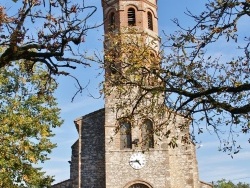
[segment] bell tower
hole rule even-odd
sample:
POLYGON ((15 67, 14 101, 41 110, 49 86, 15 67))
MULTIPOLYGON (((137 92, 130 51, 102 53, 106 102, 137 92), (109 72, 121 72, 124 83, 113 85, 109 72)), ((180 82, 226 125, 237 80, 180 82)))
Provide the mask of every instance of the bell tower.
POLYGON ((158 28, 157 5, 157 0, 102 0, 103 11, 104 15, 104 30, 106 34, 112 30, 119 30, 124 27, 132 26, 138 28, 139 30, 147 32, 150 35, 157 38, 158 36, 158 28))
MULTIPOLYGON (((170 175, 169 153, 167 145, 162 142, 155 143, 157 137, 153 132, 155 122, 156 122, 154 114, 152 114, 144 119, 120 121, 117 120, 117 113, 111 108, 121 101, 127 102, 129 99, 122 95, 119 97, 115 94, 116 90, 112 90, 110 94, 105 96, 105 164, 106 188, 149 188, 166 187, 171 184, 170 175), (143 146, 141 144, 144 139, 147 140, 143 146)), ((125 40, 129 40, 139 34, 143 33, 143 43, 150 43, 153 39, 158 44, 158 28, 157 5, 157 0, 102 0, 104 23, 105 41, 104 50, 111 48, 109 40, 113 40, 112 37, 105 37, 111 33, 115 34, 119 33, 127 35, 125 40), (134 29, 133 33, 129 32, 128 29, 134 29)), ((106 64, 105 68, 106 73, 105 78, 106 85, 111 76, 107 60, 105 58, 106 64)), ((153 51, 158 51, 158 45, 157 45, 152 46, 153 51)), ((137 89, 135 88, 130 91, 133 93, 137 93, 137 89)), ((115 49, 120 49, 119 45, 111 47, 115 49)), ((123 56, 124 54, 117 52, 115 53, 123 56)), ((121 62, 111 62, 116 64, 121 62)), ((133 94, 129 97, 133 98, 133 94)))
POLYGON ((101 109, 78 118, 74 122, 79 135, 78 139, 72 146, 72 157, 70 163, 70 179, 62 182, 53 186, 53 188, 63 188, 67 187, 78 188, 181 188, 211 188, 211 185, 199 181, 195 149, 194 143, 187 143, 189 136, 189 120, 169 110, 164 103, 164 96, 161 89, 157 94, 148 93, 142 95, 143 89, 136 86, 140 83, 147 87, 154 87, 158 88, 163 87, 159 79, 155 75, 160 67, 158 31, 157 4, 157 0, 102 0, 105 36, 104 47, 105 88, 108 88, 105 93, 105 108, 101 109), (138 100, 141 102, 137 107, 139 113, 134 113, 134 117, 126 116, 126 112, 131 110, 136 105, 138 100), (124 107, 126 108, 119 108, 120 105, 124 107), (118 40, 114 37, 118 36, 118 40), (141 100, 141 96, 145 97, 141 100), (186 137, 186 141, 182 139, 186 137))
MULTIPOLYGON (((124 52, 121 52, 123 50, 119 50, 120 45, 112 45, 110 41, 118 39, 113 39, 112 35, 118 35, 118 34, 127 36, 120 40, 125 40, 128 47, 131 39, 131 43, 135 42, 137 36, 141 43, 148 44, 152 50, 152 54, 158 53, 159 47, 158 27, 157 6, 157 0, 102 0, 103 11, 104 25, 104 32, 105 38, 104 47, 104 51, 107 51, 109 49, 114 50, 114 56, 123 56, 124 52)), ((106 58, 106 52, 105 54, 105 83, 107 84, 111 73, 112 75, 112 66, 114 65, 116 70, 117 69, 124 71, 124 66, 121 64, 129 59, 117 60, 117 58, 113 58, 110 63, 106 58)), ((118 101, 115 100, 123 100, 123 98, 118 98, 111 94, 105 96, 105 108, 106 110, 112 106, 118 101)), ((159 67, 159 60, 157 63, 155 60, 154 64, 159 67)), ((139 48, 139 42, 138 45, 139 48)))
MULTIPOLYGON (((161 138, 156 130, 156 126, 166 121, 173 122, 163 126, 163 131, 170 130, 172 135, 176 135, 183 136, 184 134, 188 135, 189 129, 188 127, 180 131, 177 127, 186 123, 188 120, 174 113, 174 120, 169 120, 171 115, 168 114, 168 110, 159 116, 155 111, 149 112, 143 118, 135 116, 133 120, 123 120, 121 121, 117 119, 117 112, 112 108, 118 104, 126 104, 133 100, 134 95, 139 92, 138 88, 131 86, 131 95, 127 96, 117 95, 114 87, 109 85, 109 81, 112 77, 112 73, 106 52, 105 54, 105 81, 106 87, 110 87, 110 94, 105 94, 105 180, 106 188, 184 188, 197 188, 201 185, 198 178, 198 172, 195 151, 195 146, 192 144, 187 145, 177 141, 178 145, 178 149, 170 147, 168 137, 161 138)), ((142 33, 142 43, 150 46, 151 50, 157 53, 159 49, 157 6, 157 0, 102 0, 104 23, 105 42, 104 49, 105 52, 111 48, 116 50, 114 56, 127 56, 123 52, 119 53, 120 47, 119 42, 111 44, 113 39, 112 36, 106 37, 111 33, 125 35, 126 44, 128 49, 130 44, 135 41, 132 40, 142 33), (129 29, 136 31, 131 33, 129 29), (156 40, 156 43, 151 42, 156 40)), ((121 69, 121 72, 126 71, 121 62, 132 61, 125 58, 124 61, 117 60, 110 63, 121 69)), ((128 51, 128 56, 139 51, 140 45, 137 50, 135 47, 132 51, 128 51)), ((163 104, 163 97, 160 93, 157 104, 163 104)), ((152 98, 149 95, 148 100, 144 101, 146 105, 152 102, 152 98)), ((160 66, 159 60, 153 60, 156 66, 160 66)), ((153 69, 152 64, 146 68, 150 70, 153 69)), ((136 75, 131 72, 131 76, 136 79, 136 75)), ((120 80, 119 76, 114 78, 120 80)), ((144 59, 142 59, 141 63, 144 63, 144 59)))

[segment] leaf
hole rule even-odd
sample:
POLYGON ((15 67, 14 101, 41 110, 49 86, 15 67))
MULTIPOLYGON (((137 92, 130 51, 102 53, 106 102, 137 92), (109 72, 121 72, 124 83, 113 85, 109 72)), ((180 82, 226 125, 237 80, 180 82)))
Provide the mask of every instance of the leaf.
POLYGON ((31 187, 43 187, 51 184, 52 178, 44 175, 40 168, 34 167, 33 165, 48 159, 46 156, 56 146, 49 140, 53 136, 51 128, 60 126, 62 122, 59 116, 59 110, 53 94, 56 88, 56 84, 53 80, 47 80, 48 74, 44 67, 38 64, 33 67, 33 72, 31 73, 24 68, 25 62, 13 62, 13 67, 5 67, 0 70, 0 89, 1 93, 0 98, 1 103, 0 108, 0 125, 1 129, 0 134, 0 138, 1 142, 0 147, 0 164, 1 168, 0 175, 0 187, 11 187, 16 188, 15 184, 22 182, 31 187), (46 87, 49 92, 44 92, 39 95, 36 93, 46 87))

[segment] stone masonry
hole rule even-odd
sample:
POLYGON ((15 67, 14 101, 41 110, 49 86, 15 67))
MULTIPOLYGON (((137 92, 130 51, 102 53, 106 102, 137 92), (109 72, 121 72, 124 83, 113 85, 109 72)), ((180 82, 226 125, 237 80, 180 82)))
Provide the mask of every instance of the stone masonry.
MULTIPOLYGON (((142 169, 138 170, 133 169, 129 164, 129 157, 135 152, 140 152, 141 148, 134 147, 131 149, 120 150, 120 143, 119 134, 114 136, 113 126, 104 126, 105 118, 105 110, 102 109, 86 115, 75 120, 75 124, 79 133, 81 128, 82 137, 72 145, 72 155, 70 171, 70 179, 53 186, 53 188, 122 188, 128 188, 136 183, 142 183, 150 188, 208 188, 213 187, 209 184, 199 181, 198 171, 195 150, 195 146, 192 144, 181 144, 176 148, 169 147, 165 139, 157 143, 154 148, 144 151, 147 163, 142 169), (79 163, 79 140, 81 140, 81 163, 79 163), (81 186, 78 185, 79 181, 79 164, 81 168, 81 179, 80 177, 81 186), (113 136, 113 141, 109 140, 113 136), (103 141, 105 137, 107 141, 103 141), (104 134, 104 127, 106 133, 104 134)), ((140 132, 139 127, 135 126, 132 131, 133 137, 140 138, 140 132)), ((180 124, 184 119, 180 116, 176 124, 180 124)), ((110 120, 110 125, 112 125, 112 121, 110 120)), ((156 134, 154 139, 157 139, 156 134)))
MULTIPOLYGON (((179 125, 186 124, 188 120, 177 114, 170 114, 166 108, 166 114, 160 116, 152 112, 146 119, 142 119, 135 117, 136 124, 132 125, 129 133, 131 138, 126 141, 132 141, 131 147, 121 148, 123 135, 119 132, 114 133, 117 125, 116 115, 112 109, 119 100, 127 101, 125 99, 115 97, 115 92, 105 97, 105 108, 91 113, 81 117, 75 120, 75 125, 80 137, 72 146, 72 156, 70 170, 70 179, 53 186, 53 188, 211 188, 212 186, 199 180, 198 168, 196 156, 195 145, 192 143, 187 144, 177 140, 178 147, 173 148, 169 146, 169 138, 160 136, 155 131, 153 135, 154 145, 146 150, 142 149, 141 145, 134 144, 137 139, 140 144, 143 139, 143 134, 142 127, 147 119, 153 126, 168 121, 163 131, 171 130, 171 135, 177 135, 181 137, 189 133, 189 127, 179 129, 179 125), (131 156, 137 153, 145 157, 145 165, 137 169, 131 165, 131 156)), ((109 27, 113 24, 113 31, 121 31, 123 27, 127 27, 129 24, 133 23, 132 27, 136 27, 140 31, 146 32, 149 37, 156 39, 158 38, 158 33, 157 0, 102 0, 104 20, 104 28, 105 34, 110 31, 109 27)), ((139 164, 141 165, 139 160, 134 160, 139 164)))

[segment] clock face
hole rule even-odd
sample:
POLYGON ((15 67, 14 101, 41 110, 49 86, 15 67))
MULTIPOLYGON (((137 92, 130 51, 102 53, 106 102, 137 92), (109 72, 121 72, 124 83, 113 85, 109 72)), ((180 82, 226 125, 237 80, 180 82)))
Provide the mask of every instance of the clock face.
POLYGON ((140 152, 132 154, 130 158, 129 163, 131 167, 138 170, 139 169, 140 169, 145 166, 146 162, 146 159, 144 154, 142 153, 138 153, 140 152))

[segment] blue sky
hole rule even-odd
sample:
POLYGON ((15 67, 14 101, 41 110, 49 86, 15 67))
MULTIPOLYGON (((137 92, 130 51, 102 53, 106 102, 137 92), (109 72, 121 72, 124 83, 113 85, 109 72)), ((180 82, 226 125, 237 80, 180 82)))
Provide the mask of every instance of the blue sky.
MULTIPOLYGON (((99 84, 103 79, 102 74, 99 76, 97 75, 103 71, 94 63, 92 68, 80 68, 72 73, 79 78, 84 85, 89 83, 87 89, 81 94, 77 96, 73 103, 71 102, 71 98, 76 90, 74 81, 64 77, 58 78, 60 85, 56 95, 58 98, 58 103, 62 110, 61 116, 65 121, 61 128, 55 130, 56 135, 52 140, 58 144, 58 147, 54 150, 50 156, 51 160, 42 165, 48 174, 55 175, 56 182, 59 182, 69 178, 70 167, 68 162, 71 158, 71 146, 77 139, 77 132, 73 123, 74 119, 104 107, 103 98, 95 99, 89 94, 99 98, 99 84)), ((207 182, 215 181, 224 178, 236 182, 240 181, 250 183, 250 175, 249 171, 250 167, 250 145, 247 141, 248 137, 241 135, 238 140, 238 141, 242 148, 241 152, 235 155, 233 159, 227 154, 222 152, 218 152, 219 142, 215 135, 210 135, 209 133, 205 133, 197 138, 202 142, 202 146, 197 151, 197 158, 199 166, 200 179, 207 182)), ((187 26, 192 26, 191 19, 189 18, 183 13, 187 8, 194 12, 200 12, 204 6, 205 1, 189 0, 158 0, 158 8, 159 26, 160 36, 163 30, 167 33, 171 33, 177 29, 175 25, 170 21, 174 18, 179 18, 180 22, 187 26)), ((85 49, 90 53, 94 51, 102 52, 102 44, 101 40, 103 36, 103 28, 99 28, 94 31, 90 31, 86 38, 85 49)), ((101 0, 85 0, 88 2, 97 6, 98 6, 98 10, 91 20, 93 24, 102 22, 102 17, 101 0)), ((214 49, 209 53, 224 54, 230 54, 230 52, 226 51, 228 44, 222 44, 219 49, 214 49)), ((249 27, 246 22, 242 22, 241 24, 249 27)), ((247 32, 247 28, 243 30, 247 32)))

